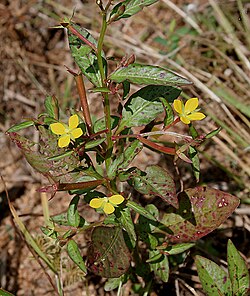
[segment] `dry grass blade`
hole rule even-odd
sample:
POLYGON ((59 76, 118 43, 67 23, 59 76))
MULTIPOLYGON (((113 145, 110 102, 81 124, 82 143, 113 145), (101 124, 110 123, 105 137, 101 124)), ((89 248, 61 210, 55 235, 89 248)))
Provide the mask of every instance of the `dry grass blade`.
POLYGON ((171 1, 169 0, 162 0, 166 5, 172 9, 177 13, 189 24, 200 34, 204 33, 203 32, 201 28, 186 12, 181 9, 171 1))
POLYGON ((209 2, 213 8, 218 22, 225 31, 227 34, 227 36, 225 36, 225 41, 233 44, 235 51, 245 67, 250 71, 250 62, 248 58, 246 56, 243 51, 247 51, 244 47, 243 45, 234 33, 234 30, 230 23, 227 19, 217 3, 213 0, 209 0, 209 2))

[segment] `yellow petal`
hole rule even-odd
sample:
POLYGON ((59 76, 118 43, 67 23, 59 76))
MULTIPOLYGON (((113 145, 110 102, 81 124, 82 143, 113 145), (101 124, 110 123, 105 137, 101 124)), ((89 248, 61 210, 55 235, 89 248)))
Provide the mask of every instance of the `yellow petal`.
POLYGON ((61 123, 52 123, 51 125, 50 123, 50 128, 53 133, 57 135, 61 135, 66 133, 65 126, 61 123))
POLYGON ((200 112, 195 112, 187 116, 188 119, 193 120, 201 120, 205 118, 206 117, 205 114, 204 114, 200 112))
POLYGON ((112 214, 115 210, 114 206, 110 203, 107 203, 105 204, 103 209, 106 214, 112 214))
POLYGON ((60 137, 58 141, 58 146, 62 148, 65 147, 67 147, 69 145, 70 141, 70 135, 64 135, 60 137))
POLYGON ((124 200, 124 197, 121 195, 114 195, 108 198, 109 202, 110 202, 115 205, 121 204, 124 200))
POLYGON ((75 128, 77 129, 73 129, 70 133, 73 138, 74 139, 79 138, 83 133, 82 129, 80 128, 75 128))
POLYGON ((181 116, 180 119, 184 124, 189 124, 190 122, 190 120, 185 116, 181 116))
POLYGON ((174 109, 177 113, 182 114, 183 112, 182 108, 183 106, 183 102, 181 100, 177 99, 176 100, 175 99, 173 103, 174 109))
POLYGON ((91 200, 89 205, 91 206, 89 207, 96 208, 101 208, 104 202, 104 199, 102 198, 95 198, 91 200))
POLYGON ((78 114, 73 114, 75 115, 70 116, 69 121, 69 129, 75 129, 79 124, 79 119, 77 115, 78 114))
POLYGON ((184 111, 185 114, 188 114, 195 110, 198 106, 199 103, 198 98, 193 98, 189 99, 185 104, 184 111))

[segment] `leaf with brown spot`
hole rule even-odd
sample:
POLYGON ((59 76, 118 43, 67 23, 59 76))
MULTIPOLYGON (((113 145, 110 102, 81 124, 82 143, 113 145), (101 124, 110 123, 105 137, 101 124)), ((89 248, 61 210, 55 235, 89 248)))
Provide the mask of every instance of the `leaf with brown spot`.
POLYGON ((172 243, 179 243, 195 241, 211 232, 217 228, 226 220, 239 204, 239 200, 237 197, 216 189, 204 187, 197 187, 192 189, 188 189, 179 194, 179 209, 175 209, 170 213, 165 214, 161 222, 169 229, 169 233, 166 233, 167 240, 172 243))
POLYGON ((147 194, 154 195, 161 197, 164 201, 174 206, 174 207, 178 207, 178 201, 176 193, 175 185, 172 177, 169 172, 160 167, 155 165, 156 166, 148 166, 145 172, 140 171, 139 169, 135 171, 134 175, 129 182, 131 183, 135 190, 143 194, 147 194))
POLYGON ((118 227, 113 227, 101 226, 95 228, 92 233, 91 240, 91 244, 89 248, 88 247, 87 262, 88 268, 94 273, 101 276, 108 278, 116 278, 120 276, 125 273, 128 269, 130 265, 131 257, 129 250, 124 240, 122 228, 118 227))

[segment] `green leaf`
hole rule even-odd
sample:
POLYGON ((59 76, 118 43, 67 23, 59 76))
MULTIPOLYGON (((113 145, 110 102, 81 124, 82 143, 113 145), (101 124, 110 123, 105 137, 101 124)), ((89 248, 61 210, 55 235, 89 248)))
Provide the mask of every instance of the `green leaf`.
POLYGON ((59 214, 51 217, 51 220, 55 223, 59 225, 68 226, 68 223, 67 212, 65 212, 60 214, 59 214))
POLYGON ((169 276, 169 266, 168 257, 161 254, 160 254, 158 250, 151 250, 153 251, 149 251, 149 257, 154 257, 158 255, 159 257, 158 259, 153 262, 150 263, 150 267, 151 271, 154 271, 155 275, 159 276, 162 281, 164 282, 168 282, 169 276), (162 256, 159 256, 160 255, 162 256))
POLYGON ((69 256, 74 263, 86 274, 87 274, 87 269, 84 262, 77 244, 74 240, 70 239, 67 245, 67 251, 69 256))
POLYGON ((104 286, 104 290, 108 292, 109 291, 111 291, 119 287, 119 286, 123 280, 124 276, 122 276, 118 278, 110 278, 106 281, 104 286))
POLYGON ((134 211, 147 218, 154 221, 157 221, 157 219, 143 207, 139 205, 132 201, 128 201, 127 203, 127 207, 128 207, 134 210, 134 211))
POLYGON ((141 173, 131 178, 130 182, 134 188, 134 189, 143 194, 155 195, 160 197, 166 202, 174 206, 174 207, 178 207, 178 201, 176 193, 175 185, 172 177, 167 171, 162 168, 158 166, 148 166, 145 172, 141 172, 141 173))
POLYGON ((202 286, 204 290, 207 294, 209 296, 218 296, 225 295, 229 296, 232 295, 232 289, 230 280, 228 275, 225 271, 212 261, 201 256, 197 256, 196 255, 195 262, 200 280, 202 284, 202 286))
MULTIPOLYGON (((158 220, 159 218, 159 211, 155 205, 153 204, 149 204, 145 206, 145 209, 150 213, 158 220)), ((152 232, 154 229, 155 228, 151 228, 152 232)))
POLYGON ((0 296, 13 296, 15 295, 11 293, 4 290, 5 289, 0 288, 0 296))
POLYGON ((94 93, 98 92, 105 93, 110 93, 110 89, 106 87, 98 87, 88 90, 94 93))
POLYGON ((165 127, 171 124, 174 120, 174 113, 172 107, 168 102, 167 100, 163 99, 160 100, 162 101, 164 108, 165 106, 165 110, 164 127, 165 127))
POLYGON ((196 129, 192 123, 190 123, 189 126, 189 133, 192 137, 194 139, 198 137, 199 135, 196 129))
POLYGON ((85 146, 85 149, 91 149, 99 145, 105 141, 107 139, 103 138, 99 138, 101 139, 97 139, 87 142, 85 146))
POLYGON ((51 131, 42 126, 38 126, 40 134, 40 139, 39 143, 35 143, 26 138, 21 136, 16 133, 9 133, 11 140, 20 148, 26 159, 33 168, 45 176, 53 184, 53 188, 48 188, 47 192, 51 189, 53 194, 60 187, 61 189, 70 190, 90 187, 94 186, 95 187, 101 183, 95 179, 97 179, 101 176, 91 170, 91 163, 87 161, 85 166, 77 170, 76 169, 79 165, 79 161, 74 152, 70 155, 64 154, 62 158, 60 156, 64 150, 58 147, 57 142, 57 136, 51 133, 51 131), (85 183, 82 181, 92 181, 92 183, 85 183), (58 160, 49 160, 54 157, 58 160), (69 189, 69 183, 72 185, 69 189), (79 188, 77 184, 79 181, 79 188), (66 188, 65 184, 68 184, 66 188))
POLYGON ((124 208, 124 209, 120 211, 121 216, 120 216, 119 220, 121 223, 121 224, 128 234, 130 241, 130 243, 133 248, 135 247, 137 238, 134 227, 134 224, 131 217, 130 209, 128 208, 124 208))
POLYGON ((56 97, 54 96, 47 96, 44 103, 46 111, 46 112, 49 116, 50 117, 58 120, 59 118, 59 110, 58 101, 56 97))
POLYGON ((161 221, 169 230, 166 234, 167 240, 172 243, 181 243, 194 241, 206 235, 221 225, 235 209, 239 204, 239 199, 236 197, 222 191, 216 189, 199 186, 195 188, 186 190, 178 195, 179 204, 179 208, 169 210, 169 213, 165 213, 161 221))
POLYGON ((80 223, 80 215, 77 209, 78 203, 80 198, 77 194, 76 196, 74 196, 70 203, 69 207, 68 208, 67 215, 68 223, 69 225, 74 227, 78 227, 80 223))
POLYGON ((67 151, 58 155, 54 156, 48 158, 48 160, 52 161, 56 161, 64 158, 67 156, 69 156, 75 151, 71 150, 69 151, 67 151))
POLYGON ((113 179, 116 175, 118 173, 122 170, 127 168, 132 161, 138 153, 142 150, 143 146, 140 142, 139 140, 134 140, 132 143, 131 141, 127 147, 126 147, 124 151, 119 154, 112 162, 109 168, 108 169, 107 174, 110 179, 113 179))
POLYGON ((231 240, 228 240, 227 251, 227 258, 229 274, 231 280, 232 286, 233 295, 238 295, 247 296, 248 294, 248 290, 250 286, 250 278, 247 266, 244 260, 240 254, 235 247, 231 240))
POLYGON ((209 133, 204 137, 207 139, 209 139, 215 136, 220 132, 222 128, 221 127, 217 129, 216 129, 209 133))
POLYGON ((197 184, 199 182, 200 172, 200 164, 198 152, 196 148, 192 146, 189 146, 189 156, 192 161, 192 166, 194 175, 196 179, 197 184))
POLYGON ((132 83, 136 84, 155 85, 176 86, 189 85, 193 83, 184 78, 176 74, 171 71, 157 66, 145 65, 134 63, 127 66, 128 67, 123 67, 119 68, 109 76, 109 80, 110 79, 116 82, 120 83, 126 80, 132 83))
POLYGON ((150 220, 144 216, 141 215, 139 218, 139 223, 136 224, 136 229, 140 240, 143 241, 147 245, 149 249, 155 249, 158 245, 159 244, 158 239, 156 236, 158 236, 158 234, 154 235, 153 230, 157 227, 159 223, 155 221, 150 220))
POLYGON ((128 96, 130 91, 130 83, 128 81, 124 81, 123 84, 123 97, 122 95, 123 100, 127 99, 128 96))
POLYGON ((8 133, 16 132, 23 129, 28 127, 33 126, 35 125, 34 121, 30 120, 31 121, 25 121, 21 123, 15 125, 8 129, 7 132, 8 133))
POLYGON ((125 273, 128 269, 130 265, 131 256, 124 240, 122 229, 119 227, 114 227, 101 226, 94 228, 92 233, 91 240, 92 241, 87 253, 88 261, 88 268, 95 274, 108 278, 118 277, 125 273))
POLYGON ((139 0, 126 0, 116 5, 113 9, 111 13, 111 15, 112 15, 116 14, 120 6, 123 5, 125 6, 125 9, 122 15, 115 19, 118 20, 122 18, 128 18, 133 15, 137 13, 143 9, 145 7, 153 4, 159 0, 143 0, 145 1, 139 0))
MULTIPOLYGON (((77 36, 73 34, 68 30, 68 36, 71 53, 76 63, 79 67, 84 75, 88 78, 91 83, 97 87, 102 87, 102 83, 96 55, 91 47, 78 38, 77 36)), ((93 45, 97 47, 97 42, 87 30, 75 24, 71 24, 74 29, 78 31, 81 35, 90 41, 93 45)), ((106 69, 106 61, 103 57, 104 65, 106 69)))
POLYGON ((45 227, 41 226, 40 228, 44 235, 45 235, 51 238, 56 239, 57 239, 58 235, 58 233, 53 229, 48 228, 50 227, 45 227))
POLYGON ((163 254, 158 252, 157 251, 154 255, 154 253, 150 255, 153 257, 148 257, 150 258, 145 261, 148 263, 150 263, 158 261, 158 260, 163 258, 163 254))
MULTIPOLYGON (((94 132, 96 133, 102 131, 106 129, 105 118, 106 117, 103 117, 99 119, 94 123, 94 132)), ((113 129, 117 126, 119 121, 119 117, 117 116, 111 116, 111 129, 113 129)))
POLYGON ((163 105, 161 101, 163 99, 169 102, 173 102, 174 99, 178 97, 181 92, 182 91, 178 88, 170 86, 154 86, 150 85, 143 88, 138 91, 131 96, 130 97, 124 106, 122 112, 122 118, 119 125, 117 133, 121 131, 125 128, 136 126, 141 126, 146 125, 156 118, 160 114, 164 111, 163 105))
MULTIPOLYGON (((182 253, 191 248, 196 244, 194 243, 182 243, 180 244, 179 244, 171 246, 164 247, 164 252, 168 253, 166 254, 169 255, 176 255, 182 253)), ((158 249, 162 249, 160 246, 158 249)))

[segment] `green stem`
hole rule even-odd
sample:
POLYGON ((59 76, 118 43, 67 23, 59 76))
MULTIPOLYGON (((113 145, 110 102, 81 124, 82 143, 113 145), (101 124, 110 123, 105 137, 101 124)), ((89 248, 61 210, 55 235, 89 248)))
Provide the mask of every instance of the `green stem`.
POLYGON ((61 296, 65 295, 64 294, 62 286, 61 279, 58 275, 55 275, 56 282, 58 294, 61 296))
MULTIPOLYGON (((111 119, 110 104, 109 97, 107 93, 102 93, 103 97, 104 110, 105 116, 105 120, 107 132, 107 153, 105 162, 106 164, 106 168, 107 170, 110 165, 110 161, 111 162, 110 156, 112 151, 113 144, 111 136, 112 136, 111 131, 111 119)), ((105 33, 107 28, 106 13, 104 10, 102 13, 103 17, 102 22, 102 26, 100 34, 98 41, 97 50, 97 59, 101 77, 102 83, 102 87, 106 87, 106 82, 105 84, 106 78, 103 64, 102 55, 102 51, 105 33)))

